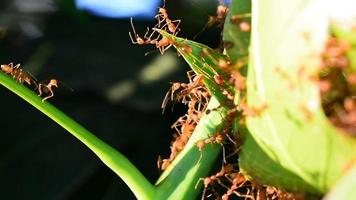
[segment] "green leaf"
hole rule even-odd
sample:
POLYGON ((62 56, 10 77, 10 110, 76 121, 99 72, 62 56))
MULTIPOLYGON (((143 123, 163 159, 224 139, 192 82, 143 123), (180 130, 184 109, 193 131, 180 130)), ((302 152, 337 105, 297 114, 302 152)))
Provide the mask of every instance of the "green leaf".
POLYGON ((160 177, 156 183, 158 195, 156 199, 195 199, 200 194, 200 190, 204 184, 200 183, 198 188, 194 188, 199 179, 207 176, 216 160, 221 149, 220 144, 214 144, 206 145, 200 152, 196 145, 198 141, 206 139, 212 136, 220 130, 228 110, 224 107, 219 106, 219 102, 212 96, 207 109, 213 110, 208 114, 204 114, 200 120, 191 137, 186 145, 160 177))
POLYGON ((19 83, 15 82, 15 80, 1 72, 0 73, 0 84, 4 86, 22 98, 54 121, 65 129, 84 144, 96 154, 102 161, 105 164, 124 180, 138 199, 154 199, 156 192, 153 186, 137 169, 129 160, 116 150, 101 140, 58 109, 46 101, 42 103, 42 98, 38 97, 35 93, 19 83))
POLYGON ((348 137, 332 126, 325 117, 320 104, 319 90, 315 80, 320 62, 319 56, 323 49, 328 35, 328 17, 319 1, 285 1, 281 0, 269 1, 262 1, 254 0, 252 11, 252 29, 250 61, 248 72, 247 92, 248 103, 250 107, 268 106, 259 117, 247 117, 247 126, 250 133, 246 137, 240 157, 240 164, 244 172, 256 180, 264 184, 279 186, 289 190, 301 192, 302 191, 320 194, 329 190, 339 179, 345 173, 344 168, 350 161, 356 158, 355 139, 348 137))
POLYGON ((332 200, 337 199, 348 200, 352 200, 356 199, 356 192, 355 188, 356 182, 356 167, 354 164, 354 167, 348 171, 344 177, 343 176, 339 182, 338 180, 338 182, 324 198, 324 200, 332 200))
POLYGON ((216 97, 218 101, 222 104, 226 104, 227 97, 223 93, 224 89, 233 95, 234 93, 234 89, 232 85, 228 80, 230 75, 219 66, 219 62, 222 61, 229 63, 230 62, 227 57, 205 45, 192 41, 182 38, 176 37, 164 31, 159 29, 154 29, 162 35, 170 40, 172 44, 184 58, 194 72, 198 75, 202 75, 204 78, 203 80, 205 85, 211 94, 216 97), (214 77, 216 75, 221 75, 224 80, 222 85, 219 85, 215 82, 214 77))
POLYGON ((229 109, 232 104, 227 104, 226 97, 222 92, 224 88, 233 93, 232 86, 227 80, 222 85, 218 85, 214 80, 214 75, 221 75, 227 79, 229 75, 219 67, 219 60, 228 61, 227 57, 202 44, 192 41, 174 36, 162 30, 154 29, 172 42, 173 45, 187 62, 195 73, 203 76, 204 83, 212 95, 212 97, 206 110, 210 110, 209 114, 204 113, 183 151, 178 154, 169 167, 161 176, 157 182, 159 199, 195 199, 199 193, 203 184, 201 183, 197 189, 194 188, 200 178, 207 176, 211 168, 216 161, 218 155, 222 147, 218 144, 212 144, 205 146, 200 152, 197 147, 197 142, 211 137, 224 127, 224 123, 229 109))
POLYGON ((241 29, 241 25, 250 26, 251 24, 251 0, 233 0, 229 8, 229 11, 226 17, 224 26, 223 35, 224 47, 225 45, 227 55, 236 68, 241 68, 247 65, 248 55, 248 48, 250 41, 250 31, 241 29))

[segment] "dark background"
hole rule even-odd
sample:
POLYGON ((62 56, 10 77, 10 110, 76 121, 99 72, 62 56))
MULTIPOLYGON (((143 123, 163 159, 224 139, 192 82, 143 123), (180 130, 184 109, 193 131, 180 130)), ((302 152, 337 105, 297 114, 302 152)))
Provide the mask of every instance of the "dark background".
MULTIPOLYGON (((0 0, 0 27, 2 31, 0 41, 0 63, 5 64, 10 62, 19 63, 39 81, 55 78, 61 81, 54 98, 48 100, 103 140, 116 148, 131 160, 153 184, 160 174, 155 164, 159 154, 166 158, 169 154, 169 147, 173 132, 169 127, 185 110, 183 105, 175 105, 174 114, 169 107, 163 116, 160 107, 163 98, 170 86, 169 82, 178 81, 186 81, 185 73, 189 68, 173 48, 162 56, 156 50, 145 57, 145 53, 156 49, 152 46, 144 47, 132 44, 128 36, 130 29, 129 18, 115 19, 95 16, 85 11, 78 11, 73 0, 56 1, 46 0, 0 0)), ((123 181, 110 170, 89 150, 69 133, 24 101, 3 87, 0 87, 1 118, 0 123, 0 199, 135 199, 123 181)), ((215 15, 216 1, 181 1, 167 1, 167 8, 171 18, 182 19, 182 30, 178 35, 192 39, 205 25, 209 15, 215 15)), ((218 28, 209 28, 195 39, 212 47, 216 47, 219 36, 218 28)), ((141 34, 145 32, 145 27, 155 25, 154 18, 146 19, 140 18, 135 19, 136 30, 141 34)))

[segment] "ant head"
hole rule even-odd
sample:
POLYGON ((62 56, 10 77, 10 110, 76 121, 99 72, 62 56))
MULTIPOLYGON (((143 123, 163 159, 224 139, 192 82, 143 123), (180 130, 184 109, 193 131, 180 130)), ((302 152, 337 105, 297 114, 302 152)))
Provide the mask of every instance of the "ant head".
POLYGON ((5 72, 6 73, 7 73, 11 72, 12 68, 10 65, 9 63, 9 65, 5 64, 1 65, 1 70, 5 72))
POLYGON ((201 141, 198 141, 196 145, 200 152, 204 147, 205 145, 206 144, 204 140, 199 140, 201 141))
POLYGON ((51 79, 49 83, 50 84, 54 86, 58 87, 57 83, 59 82, 55 79, 51 79))
POLYGON ((164 13, 166 13, 166 9, 163 7, 161 8, 160 6, 158 13, 166 14, 164 13))
POLYGON ((173 89, 174 91, 179 89, 181 86, 181 84, 177 82, 175 83, 173 83, 172 87, 172 91, 173 89))
POLYGON ((218 16, 222 16, 226 15, 226 14, 228 11, 228 7, 223 5, 219 5, 217 8, 217 12, 216 10, 218 16))
POLYGON ((138 44, 144 44, 145 42, 142 38, 138 37, 137 36, 136 40, 138 44))
POLYGON ((215 138, 216 142, 220 144, 223 142, 224 138, 222 134, 218 134, 215 138))

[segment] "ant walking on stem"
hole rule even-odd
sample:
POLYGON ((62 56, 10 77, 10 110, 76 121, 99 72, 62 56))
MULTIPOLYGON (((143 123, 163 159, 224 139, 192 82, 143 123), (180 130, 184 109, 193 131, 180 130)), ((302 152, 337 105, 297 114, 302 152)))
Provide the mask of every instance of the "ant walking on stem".
POLYGON ((29 74, 22 69, 20 68, 20 64, 13 66, 13 63, 8 63, 10 64, 2 64, 1 66, 1 70, 6 74, 11 76, 17 81, 22 84, 25 83, 26 83, 29 85, 31 85, 31 81, 32 82, 37 86, 36 82, 33 79, 29 74))
MULTIPOLYGON (((0 66, 2 71, 6 74, 12 76, 17 82, 22 83, 20 84, 26 83, 29 85, 34 84, 36 88, 35 90, 38 90, 38 96, 42 96, 43 93, 49 93, 49 95, 42 99, 42 102, 54 96, 53 87, 59 88, 58 87, 58 80, 54 79, 49 80, 47 84, 43 82, 37 83, 32 76, 29 75, 29 73, 20 68, 20 64, 18 64, 14 66, 12 62, 8 64, 3 64, 0 66)), ((70 88, 72 91, 74 90, 70 88)))

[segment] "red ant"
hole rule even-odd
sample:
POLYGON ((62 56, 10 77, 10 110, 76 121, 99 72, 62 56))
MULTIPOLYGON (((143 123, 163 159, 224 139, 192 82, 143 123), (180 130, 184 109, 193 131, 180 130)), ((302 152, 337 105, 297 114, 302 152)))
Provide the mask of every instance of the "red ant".
POLYGON ((221 85, 224 83, 224 80, 222 75, 217 74, 215 75, 214 76, 214 80, 216 84, 221 85))
POLYGON ((230 81, 234 84, 235 88, 240 91, 244 90, 246 87, 246 80, 244 76, 243 75, 242 76, 240 72, 236 71, 233 70, 231 73, 230 77, 230 81))
POLYGON ((239 104, 240 111, 241 109, 243 112, 242 114, 245 116, 254 117, 259 116, 267 107, 267 105, 265 104, 260 105, 262 106, 256 107, 252 107, 248 106, 246 102, 242 101, 239 104))
MULTIPOLYGON (((148 44, 157 44, 158 41, 156 40, 159 38, 153 39, 151 39, 153 35, 156 31, 154 31, 148 36, 150 30, 147 26, 147 30, 144 36, 144 38, 142 38, 137 34, 133 24, 133 20, 131 17, 130 20, 132 28, 134 35, 135 41, 133 38, 130 31, 129 34, 130 38, 133 44, 143 45, 148 44)), ((155 28, 157 26, 156 24, 155 28)))
POLYGON ((31 81, 32 82, 36 84, 36 83, 31 77, 31 76, 20 68, 20 64, 13 66, 13 63, 8 63, 10 64, 5 64, 1 65, 1 69, 4 73, 9 75, 11 76, 17 81, 22 84, 25 82, 26 83, 29 85, 31 85, 31 81))
MULTIPOLYGON (((223 144, 225 137, 224 135, 219 133, 214 136, 211 137, 207 139, 198 141, 196 145, 200 152, 202 152, 202 150, 205 146, 205 145, 209 144, 216 143, 221 145, 223 150, 223 162, 226 163, 225 152, 225 148, 223 144)), ((202 158, 202 154, 201 154, 199 159, 198 161, 199 163, 202 158)))
POLYGON ((182 151, 188 140, 195 128, 195 123, 191 121, 188 117, 188 115, 184 115, 186 116, 181 117, 173 124, 171 128, 174 128, 177 132, 178 133, 175 138, 176 138, 171 147, 171 153, 168 159, 163 159, 160 165, 161 169, 161 170, 165 170, 170 164, 174 159, 179 152, 182 151))
POLYGON ((225 6, 223 1, 219 1, 220 6, 219 4, 217 7, 216 12, 216 16, 209 16, 208 21, 202 29, 202 30, 197 33, 193 38, 194 39, 204 31, 208 28, 215 26, 218 27, 222 27, 225 21, 226 16, 229 10, 229 9, 226 5, 225 6))
POLYGON ((216 16, 209 16, 208 22, 207 23, 207 27, 211 27, 215 25, 220 26, 224 23, 225 19, 229 9, 228 8, 227 6, 223 5, 218 5, 216 12, 216 16))
POLYGON ((172 101, 174 100, 174 96, 176 91, 180 89, 181 87, 183 88, 187 87, 188 84, 184 83, 174 82, 169 90, 166 94, 162 103, 161 107, 163 110, 164 113, 164 110, 167 104, 169 99, 172 101))
POLYGON ((221 185, 226 188, 229 188, 223 184, 220 180, 220 178, 224 176, 224 175, 233 171, 234 169, 232 165, 224 165, 226 166, 222 166, 221 170, 214 175, 204 178, 199 178, 199 179, 195 186, 195 190, 197 188, 201 180, 202 181, 204 182, 204 189, 202 195, 202 200, 205 198, 205 194, 208 186, 212 184, 212 183, 216 181, 217 182, 221 185))
POLYGON ((133 22, 132 18, 130 19, 134 37, 132 35, 130 31, 129 34, 131 40, 133 44, 143 45, 150 44, 154 44, 159 50, 162 55, 169 48, 173 45, 173 41, 168 38, 169 37, 164 36, 160 39, 160 35, 157 36, 157 38, 153 39, 152 38, 155 32, 157 32, 158 28, 161 28, 161 30, 167 30, 174 35, 178 35, 176 34, 181 30, 178 28, 181 21, 181 20, 170 20, 166 9, 165 8, 165 0, 164 1, 164 6, 159 8, 158 13, 155 17, 158 21, 158 22, 152 29, 153 30, 151 34, 148 33, 150 33, 150 29, 148 27, 145 34, 142 39, 138 34, 137 34, 133 24, 133 22), (165 23, 162 27, 161 24, 165 22, 165 23))
POLYGON ((57 83, 58 83, 56 79, 51 79, 48 83, 48 84, 39 83, 38 88, 39 93, 38 96, 41 96, 43 92, 42 89, 42 88, 46 89, 43 91, 47 93, 49 92, 51 94, 46 97, 42 99, 42 103, 43 102, 48 99, 54 96, 54 93, 52 87, 58 87, 57 83))
POLYGON ((168 31, 175 35, 181 30, 178 28, 181 22, 181 20, 170 20, 166 9, 165 6, 165 0, 164 0, 164 4, 162 8, 161 6, 158 11, 158 13, 155 17, 158 21, 158 23, 159 25, 164 22, 165 22, 165 25, 161 27, 163 28, 162 29, 166 26, 168 27, 168 31))
POLYGON ((249 191, 247 188, 247 192, 248 191, 246 195, 241 194, 236 191, 234 191, 244 185, 247 181, 243 174, 239 173, 233 173, 234 176, 232 180, 226 176, 225 176, 232 184, 230 188, 228 188, 227 192, 222 196, 222 200, 228 200, 230 195, 234 194, 240 197, 242 197, 254 199, 253 196, 249 195, 248 196, 249 191))
MULTIPOLYGON (((156 46, 156 49, 157 47, 162 55, 163 55, 164 52, 171 47, 174 43, 174 42, 167 37, 166 36, 162 36, 162 38, 158 41, 155 42, 156 46)), ((155 28, 152 30, 156 30, 155 28)))
POLYGON ((172 101, 176 100, 186 104, 188 101, 186 100, 187 96, 189 100, 195 99, 201 102, 203 98, 208 99, 208 95, 206 91, 203 88, 203 81, 202 83, 203 77, 201 76, 197 76, 194 74, 192 75, 193 71, 188 71, 187 74, 189 81, 189 83, 180 83, 178 82, 172 83, 172 87, 170 89, 166 94, 161 107, 163 109, 165 108, 168 102, 170 96, 171 101, 172 101))

